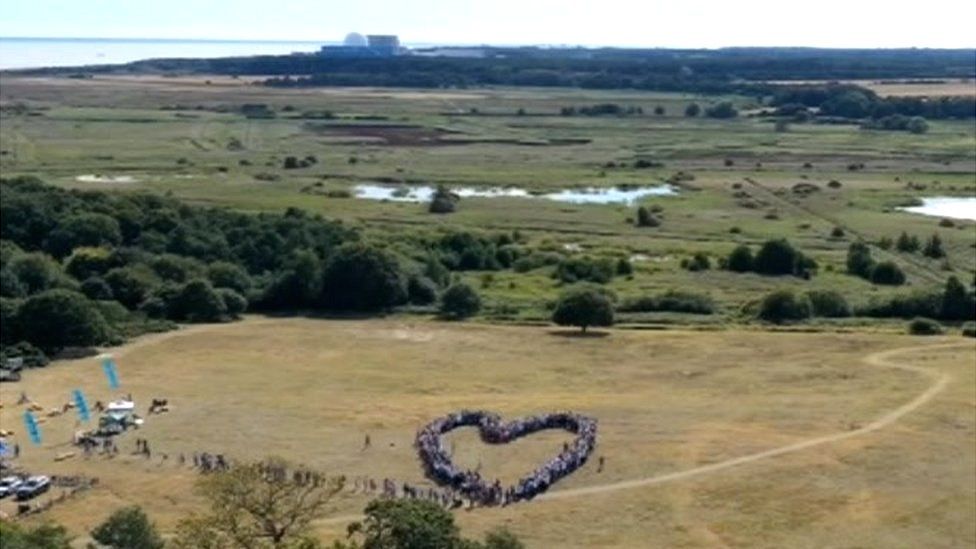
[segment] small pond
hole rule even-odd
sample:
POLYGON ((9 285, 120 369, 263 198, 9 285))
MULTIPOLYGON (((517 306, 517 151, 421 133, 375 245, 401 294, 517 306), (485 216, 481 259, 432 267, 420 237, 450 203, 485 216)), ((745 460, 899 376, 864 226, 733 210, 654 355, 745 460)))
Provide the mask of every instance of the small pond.
POLYGON ((933 197, 929 198, 921 198, 922 205, 900 208, 901 210, 913 213, 943 218, 960 219, 976 221, 976 197, 933 197))
MULTIPOLYGON (((556 192, 541 194, 532 194, 523 189, 515 187, 465 187, 453 188, 450 190, 463 198, 469 197, 488 198, 513 197, 522 198, 538 198, 574 204, 631 204, 644 197, 676 195, 677 191, 668 184, 627 187, 593 187, 573 189, 564 189, 556 192)), ((356 198, 375 200, 384 200, 400 202, 423 202, 430 201, 435 191, 435 187, 420 185, 416 186, 365 184, 354 185, 354 194, 356 198)))

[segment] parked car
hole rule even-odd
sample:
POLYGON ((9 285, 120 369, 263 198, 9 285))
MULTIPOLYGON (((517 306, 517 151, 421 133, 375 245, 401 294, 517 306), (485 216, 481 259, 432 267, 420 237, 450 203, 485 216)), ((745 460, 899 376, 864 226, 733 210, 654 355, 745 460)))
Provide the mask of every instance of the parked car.
POLYGON ((21 478, 14 476, 8 476, 0 479, 0 498, 4 498, 12 494, 16 493, 17 489, 24 483, 21 478))
POLYGON ((49 490, 50 486, 50 480, 47 476, 39 475, 30 477, 16 490, 16 499, 21 501, 31 499, 49 490))

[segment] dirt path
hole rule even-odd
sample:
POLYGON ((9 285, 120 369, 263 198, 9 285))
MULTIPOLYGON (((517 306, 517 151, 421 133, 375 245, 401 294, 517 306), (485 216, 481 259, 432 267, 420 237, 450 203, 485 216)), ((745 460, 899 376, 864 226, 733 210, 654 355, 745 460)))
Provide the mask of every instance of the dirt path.
MULTIPOLYGON (((675 472, 618 482, 573 489, 553 491, 540 496, 534 501, 555 500, 643 487, 681 480, 799 451, 868 434, 888 426, 927 403, 946 387, 952 378, 949 374, 906 364, 899 364, 890 360, 892 356, 918 351, 951 348, 971 348, 973 343, 965 342, 905 347, 876 352, 864 357, 862 361, 872 366, 897 369, 922 375, 933 380, 927 389, 908 402, 859 428, 848 431, 812 438, 784 446, 715 463, 675 472)), ((360 515, 347 515, 320 520, 317 524, 335 524, 360 520, 360 515)))

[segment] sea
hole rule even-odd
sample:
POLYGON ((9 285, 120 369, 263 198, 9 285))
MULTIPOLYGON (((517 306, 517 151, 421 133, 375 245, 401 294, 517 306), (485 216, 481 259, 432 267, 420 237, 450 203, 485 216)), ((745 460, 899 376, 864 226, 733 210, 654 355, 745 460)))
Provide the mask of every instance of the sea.
POLYGON ((336 43, 327 41, 317 42, 226 40, 130 39, 84 38, 18 38, 0 37, 0 70, 64 66, 77 66, 101 64, 120 64, 140 60, 158 58, 209 58, 260 55, 285 55, 293 53, 311 53, 319 50, 320 46, 336 43))

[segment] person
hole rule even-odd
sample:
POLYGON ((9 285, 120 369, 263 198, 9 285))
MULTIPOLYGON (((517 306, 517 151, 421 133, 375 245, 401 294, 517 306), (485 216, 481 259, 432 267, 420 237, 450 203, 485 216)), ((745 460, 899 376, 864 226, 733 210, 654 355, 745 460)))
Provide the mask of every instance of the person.
POLYGON ((370 447, 371 445, 371 438, 370 436, 367 432, 365 435, 363 449, 364 450, 370 447))
POLYGON ((20 454, 20 448, 19 444, 15 442, 13 448, 13 452, 14 458, 18 458, 20 454))
POLYGON ((605 458, 602 454, 599 458, 598 465, 597 473, 602 473, 604 469, 605 462, 605 458))

